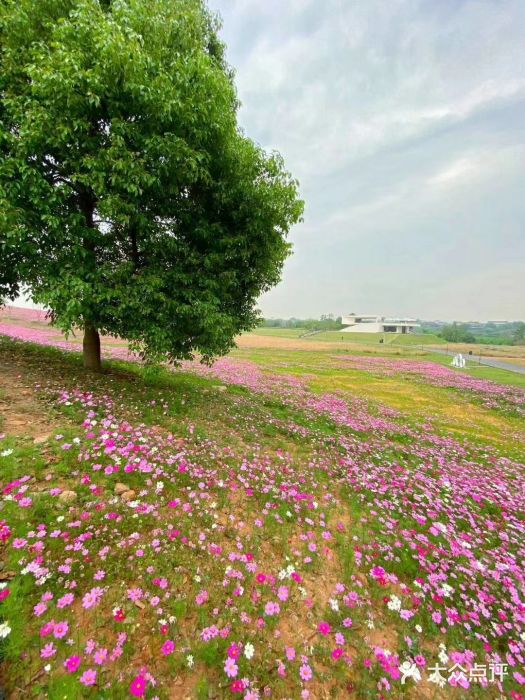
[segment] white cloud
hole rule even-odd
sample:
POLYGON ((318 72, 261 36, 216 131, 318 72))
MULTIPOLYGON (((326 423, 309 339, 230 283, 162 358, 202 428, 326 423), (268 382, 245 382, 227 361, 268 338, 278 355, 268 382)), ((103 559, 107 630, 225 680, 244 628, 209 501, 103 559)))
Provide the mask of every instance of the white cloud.
MULTIPOLYGON (((410 298, 422 306, 409 311, 419 316, 436 312, 440 297, 446 306, 447 275, 468 279, 480 287, 472 298, 486 299, 482 281, 484 271, 506 270, 508 263, 525 254, 523 189, 524 181, 521 159, 525 154, 525 81, 521 68, 525 63, 525 4, 520 0, 502 0, 498 2, 386 0, 359 2, 300 0, 209 0, 222 13, 229 58, 235 67, 242 106, 240 118, 247 133, 266 147, 280 149, 290 170, 300 179, 306 200, 306 223, 294 231, 295 257, 288 263, 283 283, 263 299, 263 311, 302 314, 336 310, 343 296, 359 295, 379 268, 386 265, 391 271, 388 285, 373 284, 377 297, 373 306, 404 304, 406 283, 396 272, 396 261, 408 280, 435 280, 433 302, 422 293, 410 298), (446 252, 455 249, 458 242, 477 238, 477 250, 470 260, 461 253, 451 265, 446 252), (406 259, 408 251, 417 251, 417 276, 406 259), (436 273, 435 264, 441 258, 444 267, 436 273), (500 240, 506 240, 509 249, 502 250, 500 240), (341 280, 330 271, 340 270, 341 280)), ((516 315, 523 315, 524 283, 512 276, 516 315)), ((499 294, 492 289, 492 304, 499 294)))

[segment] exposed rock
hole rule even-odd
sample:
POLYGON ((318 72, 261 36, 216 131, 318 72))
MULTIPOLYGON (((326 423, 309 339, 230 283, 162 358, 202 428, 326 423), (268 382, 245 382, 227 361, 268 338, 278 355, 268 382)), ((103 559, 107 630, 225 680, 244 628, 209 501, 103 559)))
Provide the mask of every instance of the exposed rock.
POLYGON ((64 490, 66 491, 63 491, 59 494, 58 498, 61 503, 68 504, 73 503, 77 498, 77 493, 74 491, 68 490, 64 490))
POLYGON ((129 491, 130 491, 130 487, 124 484, 119 482, 120 483, 116 483, 114 490, 115 494, 117 495, 121 495, 129 491))
POLYGON ((36 436, 33 441, 35 445, 43 444, 44 443, 48 441, 51 436, 50 434, 42 434, 37 436, 36 436))
POLYGON ((227 391, 227 386, 223 385, 216 385, 212 387, 213 389, 213 390, 221 392, 227 391))
POLYGON ((121 494, 121 499, 122 501, 127 502, 131 501, 135 498, 136 494, 135 491, 130 489, 121 494))

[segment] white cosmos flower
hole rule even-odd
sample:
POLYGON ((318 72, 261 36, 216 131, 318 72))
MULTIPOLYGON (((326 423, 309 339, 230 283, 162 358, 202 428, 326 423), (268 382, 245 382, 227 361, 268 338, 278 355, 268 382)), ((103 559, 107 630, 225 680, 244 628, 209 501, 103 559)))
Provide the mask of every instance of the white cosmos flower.
POLYGON ((11 628, 7 622, 4 622, 0 624, 0 638, 6 638, 11 632, 11 628))
POLYGON ((190 654, 186 656, 187 667, 192 668, 194 664, 194 659, 192 655, 190 654))
POLYGON ((388 603, 387 604, 388 609, 392 611, 399 611, 401 608, 401 599, 395 595, 392 595, 388 603))
POLYGON ((244 648, 244 653, 245 657, 249 660, 253 657, 254 653, 255 650, 253 645, 249 642, 247 642, 244 648))

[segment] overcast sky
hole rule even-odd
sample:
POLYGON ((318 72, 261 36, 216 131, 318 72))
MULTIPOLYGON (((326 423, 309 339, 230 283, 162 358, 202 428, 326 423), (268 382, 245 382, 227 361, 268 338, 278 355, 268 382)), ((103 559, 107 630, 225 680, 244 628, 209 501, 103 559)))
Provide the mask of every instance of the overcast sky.
POLYGON ((265 316, 317 316, 322 313, 363 312, 449 319, 525 318, 525 0, 208 0, 211 8, 222 14, 228 59, 234 68, 241 105, 239 119, 247 134, 266 148, 280 150, 292 174, 299 179, 306 205, 304 222, 293 229, 294 254, 287 262, 281 284, 260 300, 265 316))

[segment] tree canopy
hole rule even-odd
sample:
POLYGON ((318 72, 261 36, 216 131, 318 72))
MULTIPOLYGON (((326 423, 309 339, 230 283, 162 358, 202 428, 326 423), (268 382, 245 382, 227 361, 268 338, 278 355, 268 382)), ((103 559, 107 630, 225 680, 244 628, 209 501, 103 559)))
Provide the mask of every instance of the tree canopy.
POLYGON ((475 343, 476 339, 473 333, 469 329, 467 325, 454 322, 453 324, 443 326, 440 335, 449 342, 475 343))
POLYGON ((87 365, 99 367, 98 333, 119 335, 146 356, 179 360, 199 352, 206 359, 228 351, 236 334, 257 324, 256 299, 279 281, 284 261, 291 249, 286 236, 303 212, 297 182, 286 170, 278 152, 269 154, 247 137, 237 125, 238 98, 218 33, 219 23, 200 0, 3 0, 0 11, 0 301, 14 298, 24 286, 35 300, 50 308, 53 321, 66 332, 79 327, 85 330, 87 365))

